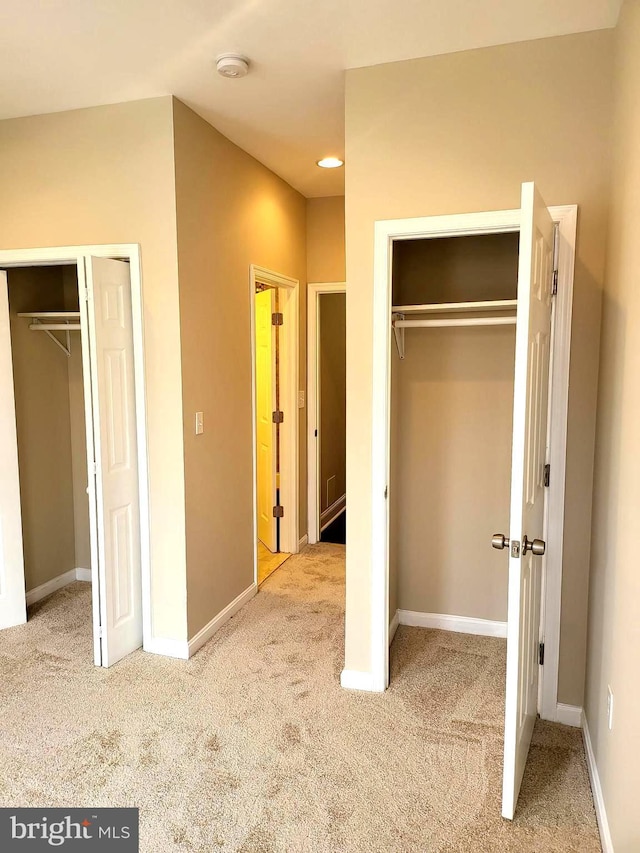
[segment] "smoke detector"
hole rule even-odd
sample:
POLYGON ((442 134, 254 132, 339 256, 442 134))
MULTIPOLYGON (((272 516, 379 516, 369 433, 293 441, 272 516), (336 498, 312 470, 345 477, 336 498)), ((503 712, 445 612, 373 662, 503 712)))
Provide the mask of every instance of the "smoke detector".
POLYGON ((246 76, 249 70, 249 62, 248 58, 242 55, 233 53, 227 53, 217 57, 216 62, 216 68, 218 73, 222 76, 229 78, 240 78, 246 76))

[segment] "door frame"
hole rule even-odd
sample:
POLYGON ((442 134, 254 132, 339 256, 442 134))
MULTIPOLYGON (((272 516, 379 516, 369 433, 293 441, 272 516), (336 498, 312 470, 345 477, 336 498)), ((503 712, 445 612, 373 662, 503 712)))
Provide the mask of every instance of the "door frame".
POLYGON ((255 365, 256 349, 255 287, 259 283, 279 289, 282 297, 278 310, 283 314, 283 324, 280 328, 279 343, 279 363, 280 403, 284 416, 279 433, 280 479, 280 499, 285 511, 280 527, 280 551, 286 553, 299 553, 298 527, 299 509, 299 419, 298 396, 299 360, 299 280, 251 263, 249 273, 251 368, 253 499, 253 528, 254 580, 257 585, 258 560, 257 555, 257 482, 256 375, 255 365))
POLYGON ((309 283, 307 287, 307 400, 308 410, 307 425, 307 472, 308 494, 308 544, 315 544, 319 541, 321 533, 319 488, 320 484, 320 445, 318 433, 320 419, 319 346, 320 342, 319 329, 319 297, 326 294, 346 293, 346 282, 329 282, 327 283, 309 283))
MULTIPOLYGON (((374 230, 373 333, 372 354, 372 464, 371 585, 371 674, 365 682, 372 691, 385 691, 389 681, 389 523, 386 493, 390 470, 390 425, 392 258, 392 243, 397 240, 488 234, 519 231, 521 214, 519 209, 377 221, 374 230)), ((544 538, 548 543, 543 580, 541 619, 541 632, 545 645, 545 664, 540 668, 539 713, 543 719, 558 720, 558 684, 563 552, 569 374, 577 215, 577 205, 551 206, 549 212, 558 229, 557 253, 558 291, 554 299, 552 322, 552 358, 550 377, 549 457, 552 475, 546 501, 544 538)))
MULTIPOLYGON (((77 269, 79 296, 87 450, 94 447, 94 425, 89 366, 90 362, 87 303, 83 296, 86 291, 85 259, 92 257, 104 257, 129 261, 132 307, 136 426, 138 449, 138 469, 143 632, 143 648, 152 639, 149 503, 148 455, 145 378, 141 256, 139 244, 106 244, 96 245, 0 250, 0 268, 34 266, 75 265, 77 269)), ((100 650, 100 615, 97 540, 97 498, 92 467, 95 454, 87 453, 88 483, 94 485, 88 489, 90 525, 94 532, 91 538, 92 601, 94 650, 94 664, 102 665, 100 650)))

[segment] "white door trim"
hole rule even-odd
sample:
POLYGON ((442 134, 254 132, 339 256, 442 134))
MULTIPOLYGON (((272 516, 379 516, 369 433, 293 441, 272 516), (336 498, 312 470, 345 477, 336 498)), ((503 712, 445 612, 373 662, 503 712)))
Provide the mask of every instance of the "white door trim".
MULTIPOLYGON (((77 266, 80 303, 83 356, 83 371, 85 386, 85 413, 88 448, 93 446, 92 406, 87 393, 88 362, 87 321, 86 302, 84 306, 85 275, 84 260, 92 256, 129 260, 130 266, 133 330, 136 419, 138 449, 138 466, 140 523, 143 629, 143 648, 154 641, 151 611, 150 530, 149 515, 149 495, 145 373, 144 368, 144 349, 142 279, 140 249, 139 244, 108 244, 99 245, 0 250, 0 269, 18 266, 44 266, 62 264, 73 264, 77 266)), ((99 621, 95 615, 100 603, 94 600, 94 661, 100 665, 98 635, 99 621)), ((90 522, 96 530, 96 500, 95 489, 89 489, 90 522)), ((98 566, 94 535, 93 538, 91 559, 93 567, 98 566)), ((94 482, 93 472, 89 472, 89 483, 94 482)), ((92 455, 88 453, 88 465, 92 455)))
MULTIPOLYGON (((519 231, 521 209, 464 214, 376 221, 374 235, 373 330, 372 355, 372 509, 371 542, 371 653, 369 689, 379 692, 387 688, 389 675, 388 554, 389 530, 386 491, 389 480, 390 443, 391 247, 395 240, 519 231)), ((577 205, 549 207, 552 218, 559 226, 559 280, 558 295, 554 301, 551 390, 554 410, 550 422, 551 485, 547 496, 548 510, 546 577, 543 594, 543 634, 545 641, 545 664, 541 671, 540 712, 545 719, 556 720, 561 601, 569 368, 577 205)))
POLYGON ((309 283, 307 287, 307 402, 308 406, 307 429, 307 467, 308 489, 308 543, 313 544, 318 543, 320 535, 319 486, 320 471, 319 444, 317 436, 320 418, 319 403, 319 357, 318 353, 319 341, 319 298, 321 294, 346 293, 346 282, 331 282, 329 283, 309 283))
POLYGON ((279 347, 279 362, 280 404, 285 417, 280 430, 280 498, 285 513, 280 526, 280 551, 298 554, 299 546, 298 520, 299 512, 298 496, 299 490, 299 412, 298 408, 299 352, 299 281, 257 265, 251 264, 249 279, 251 359, 252 433, 254 579, 257 585, 257 514, 256 385, 255 362, 256 352, 255 329, 255 287, 258 282, 280 289, 282 298, 278 309, 283 315, 283 324, 280 328, 279 347))

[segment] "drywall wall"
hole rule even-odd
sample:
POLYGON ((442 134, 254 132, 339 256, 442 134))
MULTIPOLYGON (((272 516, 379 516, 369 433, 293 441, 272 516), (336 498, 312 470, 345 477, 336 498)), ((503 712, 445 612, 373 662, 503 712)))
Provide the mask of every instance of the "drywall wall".
POLYGON ((25 577, 26 590, 30 590, 76 567, 75 560, 74 515, 68 368, 66 355, 43 333, 29 330, 30 321, 16 316, 20 312, 64 310, 62 273, 59 267, 10 269, 8 275, 10 318, 17 428, 25 577))
POLYGON ((640 2, 625 2, 616 33, 616 60, 612 199, 604 293, 594 490, 586 696, 585 713, 596 759, 614 850, 618 853, 631 853, 640 849, 640 820, 636 797, 640 787, 640 729, 638 725, 640 654, 640 577, 635 534, 640 507, 640 454, 638 448, 640 416, 640 290, 638 286, 638 235, 640 231, 640 110, 640 2), (613 690, 613 729, 609 730, 607 722, 607 687, 613 690))
POLYGON ((400 609, 507 621, 508 555, 490 549, 491 534, 508 530, 509 516, 515 331, 513 326, 406 330, 404 361, 399 359, 393 347, 392 383, 396 384, 394 421, 395 479, 389 495, 396 518, 389 546, 396 553, 397 605, 400 609))
MULTIPOLYGON (((81 332, 75 331, 70 333, 71 345, 71 354, 67 360, 68 371, 73 490, 75 550, 75 568, 86 568, 91 568, 90 533, 87 463, 82 353, 81 332)), ((62 274, 65 311, 79 311, 77 268, 74 264, 62 268, 62 274)))
POLYGON ((345 495, 346 489, 346 295, 342 293, 319 295, 319 355, 320 443, 320 509, 321 513, 345 495))
POLYGON ((186 592, 184 474, 180 338, 177 263, 172 98, 155 99, 0 122, 0 180, 3 202, 0 208, 0 249, 115 243, 140 243, 142 260, 150 508, 152 631, 157 638, 186 640, 186 592))
MULTIPOLYGON (((300 388, 305 389, 306 248, 305 199, 279 178, 225 138, 178 100, 174 104, 176 186, 183 379, 183 410, 187 517, 188 617, 190 638, 253 582, 254 573, 250 307, 249 270, 252 263, 300 280, 300 388), (194 411, 204 411, 205 432, 198 437, 193 432, 194 411)), ((300 494, 300 536, 306 532, 306 408, 298 410, 300 445, 299 484, 300 494)))
POLYGON ((519 207, 521 182, 535 180, 548 204, 580 204, 571 361, 566 533, 559 699, 565 703, 582 705, 586 638, 587 576, 591 495, 600 305, 608 199, 612 32, 597 32, 521 43, 348 71, 346 81, 346 153, 347 301, 347 477, 350 507, 347 536, 346 667, 355 670, 370 670, 371 402, 373 227, 374 220, 519 207))
POLYGON ((345 217, 344 196, 313 198, 306 200, 307 230, 307 282, 345 282, 345 217))

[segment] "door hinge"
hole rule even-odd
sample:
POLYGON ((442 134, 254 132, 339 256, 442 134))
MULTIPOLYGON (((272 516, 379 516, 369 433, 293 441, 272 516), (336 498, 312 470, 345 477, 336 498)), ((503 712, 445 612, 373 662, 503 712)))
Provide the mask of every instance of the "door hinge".
POLYGON ((546 463, 544 467, 544 486, 549 488, 550 484, 550 464, 546 463))
POLYGON ((87 287, 85 287, 84 290, 84 299, 87 303, 89 300, 89 291, 87 287))
POLYGON ((545 646, 544 642, 540 642, 539 645, 539 665, 544 665, 544 660, 545 646))
POLYGON ((284 414, 282 410, 277 410, 272 413, 272 422, 275 424, 279 424, 283 423, 284 419, 284 414))
POLYGON ((314 437, 317 437, 318 435, 318 431, 316 428, 314 432, 314 437))
POLYGON ((273 507, 273 517, 276 518, 280 518, 284 517, 284 507, 280 505, 277 505, 273 507))
POLYGON ((98 637, 98 638, 102 639, 103 637, 103 631, 102 626, 99 626, 97 631, 98 637))
POLYGON ((553 272, 552 287, 552 295, 557 295, 558 289, 558 271, 556 268, 553 272))
POLYGON ((388 497, 388 486, 386 486, 385 489, 384 494, 384 498, 387 499, 388 497))
POLYGON ((272 325, 277 326, 283 326, 283 312, 274 312, 272 315, 272 325))

